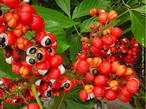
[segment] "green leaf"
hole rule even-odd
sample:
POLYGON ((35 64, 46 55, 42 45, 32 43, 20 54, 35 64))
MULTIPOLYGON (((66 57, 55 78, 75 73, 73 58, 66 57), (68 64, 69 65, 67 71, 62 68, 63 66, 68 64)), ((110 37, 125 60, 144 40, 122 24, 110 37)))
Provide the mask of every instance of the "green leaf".
POLYGON ((69 109, 92 109, 92 108, 94 104, 93 103, 89 103, 83 104, 76 102, 72 100, 66 100, 67 106, 69 109))
POLYGON ((141 106, 139 101, 137 97, 138 96, 133 96, 134 100, 134 104, 135 104, 137 108, 141 108, 143 106, 141 106))
POLYGON ((146 4, 146 0, 142 0, 142 3, 146 4))
POLYGON ((79 42, 79 38, 77 37, 75 37, 71 40, 70 45, 70 58, 72 62, 74 62, 78 59, 76 59, 76 55, 79 51, 80 49, 81 51, 81 43, 79 42))
POLYGON ((101 8, 105 10, 107 9, 107 6, 108 8, 111 4, 111 2, 110 1, 102 0, 91 0, 93 1, 89 0, 85 0, 77 6, 73 12, 72 20, 73 19, 77 18, 87 15, 89 15, 89 11, 94 8, 98 9, 101 8))
POLYGON ((45 19, 54 21, 60 24, 62 26, 60 27, 66 28, 70 27, 74 25, 78 24, 78 22, 75 22, 71 19, 61 13, 51 9, 46 8, 39 6, 32 5, 36 10, 37 14, 40 15, 45 21, 45 19))
POLYGON ((60 96, 56 98, 54 102, 49 106, 49 109, 57 109, 62 99, 63 99, 63 101, 67 99, 68 95, 68 93, 66 93, 62 92, 60 96), (64 100, 63 97, 63 95, 64 96, 64 100), (64 95, 64 94, 65 94, 66 95, 64 95))
POLYGON ((57 48, 56 53, 61 53, 68 49, 70 46, 69 46, 66 38, 66 34, 64 30, 62 28, 59 23, 49 20, 45 19, 45 25, 46 23, 45 30, 47 32, 51 32, 54 36, 55 34, 55 36, 57 40, 57 48))
POLYGON ((77 0, 71 0, 71 5, 75 6, 79 5, 79 1, 77 0))
MULTIPOLYGON (((77 102, 81 104, 87 104, 86 102, 81 100, 79 97, 79 93, 83 88, 83 86, 78 86, 76 85, 72 90, 68 92, 69 99, 75 101, 73 102, 77 102)), ((88 103, 89 104, 96 104, 94 103, 98 100, 96 99, 92 100, 91 99, 88 103)))
POLYGON ((34 33, 33 31, 29 31, 24 35, 23 36, 23 37, 29 40, 36 35, 34 33))
POLYGON ((63 42, 65 41, 57 40, 57 46, 56 53, 61 53, 68 49, 70 47, 67 43, 63 42))
POLYGON ((130 0, 127 4, 131 6, 138 3, 138 0, 130 0))
POLYGON ((60 109, 69 109, 64 105, 66 104, 62 103, 60 109))
MULTIPOLYGON (((130 17, 128 13, 123 14, 122 16, 118 17, 116 20, 119 20, 119 21, 116 26, 122 25, 121 24, 123 24, 125 22, 130 20, 130 17)), ((118 14, 119 15, 125 12, 125 10, 127 10, 127 8, 124 7, 117 10, 116 11, 118 14), (126 9, 124 10, 124 9, 126 9), (124 9, 123 8, 124 8, 124 9)))
POLYGON ((65 53, 60 53, 62 54, 58 54, 63 58, 63 65, 68 65, 68 58, 65 53))
POLYGON ((22 76, 15 74, 12 70, 12 65, 6 63, 5 58, 3 56, 2 52, 2 48, 0 48, 0 62, 1 60, 0 65, 0 73, 4 74, 4 73, 11 77, 13 79, 19 77, 19 78, 22 76))
POLYGON ((146 102, 146 96, 144 94, 141 98, 146 102))
POLYGON ((24 109, 22 108, 26 105, 23 101, 21 104, 13 105, 6 102, 5 103, 4 109, 24 109))
POLYGON ((70 0, 55 0, 58 6, 71 18, 70 11, 70 0))
POLYGON ((145 91, 141 89, 138 91, 142 94, 145 94, 145 91))
POLYGON ((32 0, 33 5, 38 5, 38 0, 32 0))
POLYGON ((131 31, 131 27, 130 27, 126 29, 122 32, 122 36, 123 35, 128 32, 131 31))
POLYGON ((120 21, 121 20, 116 19, 114 20, 113 21, 112 27, 113 25, 113 27, 117 25, 120 21))
POLYGON ((83 27, 81 28, 81 32, 90 32, 91 30, 89 26, 90 26, 90 24, 94 23, 96 26, 97 21, 94 20, 98 20, 96 19, 98 18, 92 17, 89 19, 84 21, 82 24, 83 27))
POLYGON ((146 26, 145 25, 145 17, 132 11, 130 11, 130 15, 132 23, 131 28, 133 34, 136 39, 142 46, 146 46, 145 37, 146 26))
POLYGON ((132 9, 141 13, 146 13, 146 6, 144 6, 134 9, 132 9))
POLYGON ((1 9, 5 11, 9 11, 7 10, 11 9, 4 4, 0 4, 2 5, 1 9))

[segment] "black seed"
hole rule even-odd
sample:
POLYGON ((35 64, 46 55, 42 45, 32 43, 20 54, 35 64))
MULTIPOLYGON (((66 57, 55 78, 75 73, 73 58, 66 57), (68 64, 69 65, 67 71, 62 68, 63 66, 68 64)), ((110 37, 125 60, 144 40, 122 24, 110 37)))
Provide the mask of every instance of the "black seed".
POLYGON ((35 64, 35 60, 34 59, 30 59, 29 62, 30 64, 34 65, 35 64))
POLYGON ((63 91, 64 87, 60 87, 59 90, 62 91, 63 91))
POLYGON ((29 5, 32 5, 33 4, 32 0, 29 0, 29 5))
POLYGON ((37 50, 35 49, 37 48, 31 48, 29 51, 30 54, 35 54, 37 50))
POLYGON ((49 86, 52 86, 52 82, 50 80, 49 82, 49 86))
POLYGON ((81 49, 79 52, 80 53, 82 53, 81 49))
POLYGON ((116 46, 118 42, 118 39, 115 44, 116 46))
POLYGON ((1 9, 0 10, 0 18, 3 14, 3 13, 1 9))
POLYGON ((4 44, 5 40, 5 38, 0 37, 0 45, 4 44))
POLYGON ((16 103, 19 103, 20 99, 18 99, 14 102, 16 103))
POLYGON ((49 47, 47 47, 47 50, 51 53, 52 53, 52 49, 49 47))
POLYGON ((51 95, 51 90, 47 91, 47 97, 50 97, 51 95))
POLYGON ((40 85, 44 84, 43 83, 43 81, 41 79, 40 85))
POLYGON ((17 59, 15 58, 12 59, 16 62, 19 62, 20 60, 20 58, 17 59))
POLYGON ((64 86, 65 88, 69 88, 70 86, 70 84, 69 83, 65 83, 64 86))
POLYGON ((43 57, 42 53, 38 53, 37 56, 37 58, 38 60, 42 60, 43 57))
POLYGON ((6 43, 2 44, 2 48, 4 49, 8 46, 4 44, 6 43))
POLYGON ((92 74, 95 76, 97 76, 99 72, 97 71, 99 70, 96 69, 92 70, 92 74))
POLYGON ((2 100, 0 100, 0 106, 2 106, 2 100))
POLYGON ((41 94, 37 96, 40 97, 38 98, 42 97, 42 94, 41 94))
POLYGON ((51 42, 50 38, 47 38, 46 42, 45 40, 45 45, 47 46, 51 44, 51 42))

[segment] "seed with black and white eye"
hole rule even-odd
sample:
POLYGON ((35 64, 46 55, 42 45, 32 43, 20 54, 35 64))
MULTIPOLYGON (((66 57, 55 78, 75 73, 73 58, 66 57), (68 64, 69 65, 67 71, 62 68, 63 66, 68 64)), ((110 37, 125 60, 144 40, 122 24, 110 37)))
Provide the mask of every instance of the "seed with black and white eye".
POLYGON ((36 81, 35 84, 36 85, 41 86, 43 83, 42 79, 40 79, 36 81))
POLYGON ((50 97, 52 94, 51 90, 47 90, 49 91, 45 91, 45 96, 50 97))
POLYGON ((1 45, 4 50, 7 46, 5 43, 1 45))
POLYGON ((47 47, 47 50, 51 53, 52 53, 52 49, 49 47, 47 47))
POLYGON ((64 86, 65 88, 69 88, 70 86, 70 84, 69 83, 65 83, 64 86))
POLYGON ((93 69, 95 70, 92 70, 92 74, 95 76, 97 76, 99 73, 97 69, 93 69))
POLYGON ((45 42, 46 45, 50 45, 51 43, 51 42, 50 38, 47 38, 47 40, 45 42))
POLYGON ((38 51, 37 57, 38 61, 41 61, 43 59, 43 55, 41 51, 38 51))
POLYGON ((4 37, 0 37, 0 45, 4 44, 5 40, 5 38, 4 37))
POLYGON ((45 36, 41 41, 41 45, 45 47, 50 45, 51 43, 51 38, 47 36, 45 36))
POLYGON ((52 85, 56 80, 55 79, 51 79, 49 82, 49 86, 53 86, 52 85))
POLYGON ((27 56, 26 58, 26 62, 31 65, 35 65, 36 61, 35 63, 35 58, 30 56, 27 56))
POLYGON ((50 53, 52 57, 55 53, 55 52, 52 48, 48 47, 47 48, 47 49, 50 53))
POLYGON ((38 97, 42 97, 42 94, 38 92, 38 94, 37 92, 38 97))
POLYGON ((37 47, 33 46, 31 47, 29 47, 26 52, 27 55, 32 55, 36 53, 37 49, 37 47))
POLYGON ((14 103, 19 103, 20 99, 15 99, 17 100, 13 100, 14 103))
POLYGON ((6 48, 6 47, 8 43, 8 35, 5 33, 1 33, 0 36, 0 46, 1 44, 2 48, 6 48))
POLYGON ((49 82, 49 86, 52 86, 52 82, 50 80, 49 82))

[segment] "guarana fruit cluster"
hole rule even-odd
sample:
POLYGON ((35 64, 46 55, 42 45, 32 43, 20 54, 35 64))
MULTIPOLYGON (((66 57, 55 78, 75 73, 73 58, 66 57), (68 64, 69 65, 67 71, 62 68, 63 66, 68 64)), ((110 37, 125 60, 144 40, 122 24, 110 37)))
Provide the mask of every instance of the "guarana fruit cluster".
MULTIPOLYGON (((70 80, 67 80, 67 78, 62 78, 62 81, 59 80, 63 74, 64 74, 65 70, 64 66, 62 65, 63 61, 63 58, 59 55, 55 55, 55 51, 57 47, 56 37, 51 33, 49 32, 45 32, 45 24, 43 19, 38 15, 37 15, 36 11, 33 7, 26 3, 29 1, 25 0, 20 1, 18 0, 1 0, 0 3, 4 4, 10 8, 9 12, 4 13, 0 8, 1 15, 0 16, 0 45, 3 49, 3 56, 8 64, 12 64, 12 71, 17 74, 20 75, 25 78, 31 78, 30 74, 34 76, 38 76, 42 75, 43 77, 42 79, 35 82, 37 89, 38 95, 43 97, 45 98, 53 96, 51 95, 57 96, 61 95, 59 90, 57 89, 61 87, 68 87, 67 91, 72 89, 68 89, 74 87, 69 86, 70 80), (35 35, 32 39, 28 40, 27 38, 23 37, 28 31, 34 31, 35 35)), ((15 95, 15 96, 11 98, 7 98, 6 101, 7 102, 14 105, 19 104, 23 102, 23 98, 19 95, 15 95)), ((34 99, 34 96, 30 88, 29 88, 25 90, 24 89, 22 95, 24 96, 26 100, 31 101, 30 100, 34 99)), ((5 90, 12 92, 17 91, 16 89, 20 89, 26 85, 26 83, 22 84, 24 85, 16 85, 10 84, 8 89, 5 90)), ((13 80, 6 78, 2 77, 1 80, 0 84, 3 85, 13 80)), ((0 95, 1 97, 5 96, 5 92, 4 90, 0 90, 0 95)))
MULTIPOLYGON (((71 71, 65 71, 63 64, 63 59, 60 55, 56 55, 55 51, 57 47, 56 37, 50 32, 45 32, 45 24, 42 18, 38 15, 33 7, 26 3, 29 1, 25 0, 20 1, 18 0, 0 0, 0 3, 4 4, 10 8, 9 12, 4 13, 1 9, 0 22, 0 45, 3 49, 3 54, 5 59, 8 64, 12 64, 12 71, 17 74, 25 78, 31 78, 30 73, 34 76, 42 75, 43 77, 35 82, 36 87, 38 96, 45 98, 53 96, 57 97, 61 95, 60 90, 66 93, 72 89, 76 85, 83 85, 84 89, 79 92, 80 99, 86 101, 95 98, 102 100, 104 97, 108 100, 114 100, 117 98, 124 102, 129 102, 133 94, 137 92, 140 82, 133 73, 135 70, 125 65, 131 66, 134 62, 138 52, 138 43, 133 37, 130 42, 127 38, 119 39, 122 34, 122 30, 120 28, 111 26, 113 21, 117 16, 117 13, 114 11, 107 12, 101 9, 98 10, 94 9, 90 10, 90 15, 98 18, 99 21, 96 25, 92 24, 90 25, 91 31, 89 37, 81 37, 82 46, 82 50, 77 54, 77 61, 73 65, 71 71), (23 36, 29 31, 34 31, 35 35, 32 39, 36 41, 29 40, 23 36)), ((24 101, 22 97, 16 94, 14 97, 5 99, 7 100, 5 101, 13 105, 22 103, 24 101)), ((22 95, 29 101, 35 99, 32 89, 28 88, 23 90, 22 95)), ((12 92, 16 91, 26 86, 26 83, 20 85, 16 85, 9 84, 7 91, 12 92)), ((1 85, 6 84, 13 80, 6 78, 2 77, 0 83, 1 85)), ((4 90, 0 90, 0 97, 5 96, 4 90)))
POLYGON ((116 99, 117 98, 121 100, 122 102, 126 102, 130 101, 131 97, 137 92, 140 84, 139 80, 136 77, 134 73, 134 69, 129 67, 135 62, 135 58, 137 58, 138 52, 139 51, 138 47, 139 47, 138 43, 133 36, 131 41, 130 42, 127 38, 123 38, 119 39, 119 38, 122 34, 122 30, 118 27, 112 27, 112 24, 113 20, 117 18, 117 13, 113 10, 108 13, 102 9, 96 10, 98 9, 93 9, 89 11, 90 15, 96 17, 98 20, 95 27, 94 23, 90 25, 91 30, 90 35, 89 37, 83 37, 81 38, 82 46, 81 50, 77 55, 77 60, 74 64, 72 68, 75 72, 79 74, 83 74, 83 77, 86 77, 86 82, 84 82, 84 89, 82 89, 79 93, 79 95, 80 99, 85 101, 90 100, 96 98, 100 100, 104 98, 111 101, 116 99))

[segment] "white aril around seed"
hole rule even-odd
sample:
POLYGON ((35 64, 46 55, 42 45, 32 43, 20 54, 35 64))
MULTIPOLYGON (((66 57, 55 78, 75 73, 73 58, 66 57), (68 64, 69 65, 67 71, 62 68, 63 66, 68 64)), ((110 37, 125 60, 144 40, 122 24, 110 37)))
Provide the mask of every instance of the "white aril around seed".
POLYGON ((45 41, 49 38, 51 41, 51 38, 47 36, 45 36, 41 41, 41 45, 44 47, 48 46, 45 44, 45 41))
POLYGON ((71 84, 70 83, 68 79, 66 82, 61 84, 61 87, 65 87, 63 86, 67 83, 71 84))
POLYGON ((36 48, 37 51, 37 47, 33 46, 31 47, 29 47, 26 52, 26 55, 33 55, 29 53, 29 52, 31 48, 36 48))
POLYGON ((34 59, 35 61, 35 58, 31 56, 26 56, 26 61, 29 65, 33 65, 29 63, 29 59, 34 59))
POLYGON ((52 90, 50 86, 49 86, 47 90, 48 92, 48 90, 52 90))
POLYGON ((114 44, 113 44, 108 47, 112 47, 116 45, 114 44))
POLYGON ((136 47, 138 46, 138 43, 133 45, 136 47))
POLYGON ((37 94, 38 96, 43 95, 39 92, 37 92, 37 94))
POLYGON ((11 58, 13 57, 10 57, 5 59, 7 64, 13 64, 11 62, 11 58))
POLYGON ((50 45, 53 46, 57 45, 57 44, 56 40, 53 44, 50 45))
POLYGON ((38 69, 38 71, 41 75, 45 75, 48 71, 49 70, 42 70, 38 69))
POLYGON ((90 95, 88 93, 88 96, 87 100, 90 100, 90 95))
POLYGON ((123 50, 123 54, 124 53, 127 51, 123 50))
POLYGON ((62 65, 58 66, 58 67, 60 71, 62 76, 64 74, 65 70, 64 66, 61 64, 62 65))
POLYGON ((51 82, 52 84, 57 80, 53 79, 52 79, 48 82, 51 82))
POLYGON ((5 38, 5 42, 4 42, 6 46, 8 43, 8 35, 6 33, 2 33, 1 32, 0 37, 5 38))
POLYGON ((5 38, 8 39, 8 35, 5 33, 1 33, 0 36, 1 38, 5 38))
POLYGON ((4 82, 0 81, 0 85, 3 84, 3 83, 4 82))
POLYGON ((41 78, 39 81, 38 79, 35 83, 35 85, 41 86, 40 85, 41 81, 42 82, 41 78))
POLYGON ((109 55, 111 54, 111 50, 109 49, 107 52, 108 56, 109 55))
POLYGON ((101 13, 105 12, 106 11, 102 9, 101 13))
POLYGON ((89 94, 91 99, 95 98, 95 96, 92 92, 91 94, 89 94))
POLYGON ((125 38, 123 38, 123 41, 126 43, 127 42, 125 38))
POLYGON ((30 0, 22 0, 25 2, 29 3, 30 0))

